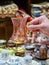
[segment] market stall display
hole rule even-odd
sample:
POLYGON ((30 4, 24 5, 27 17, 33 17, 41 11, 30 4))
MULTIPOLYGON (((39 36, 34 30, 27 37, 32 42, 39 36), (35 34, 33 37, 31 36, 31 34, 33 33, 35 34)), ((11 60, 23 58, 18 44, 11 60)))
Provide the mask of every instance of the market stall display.
POLYGON ((49 19, 49 2, 44 2, 37 4, 32 4, 31 2, 31 13, 32 17, 38 17, 42 15, 46 15, 49 19))
MULTIPOLYGON (((33 18, 23 11, 22 10, 18 10, 17 6, 14 4, 10 4, 12 5, 4 6, 0 7, 0 13, 1 15, 0 16, 4 15, 5 16, 11 16, 11 18, 13 26, 13 31, 12 35, 8 41, 6 45, 4 45, 5 41, 6 40, 2 41, 4 40, 0 40, 0 48, 1 46, 0 51, 0 64, 3 65, 1 64, 5 65, 3 64, 7 65, 41 65, 44 64, 42 65, 47 64, 49 65, 49 60, 47 60, 49 55, 49 53, 48 49, 49 49, 47 45, 48 43, 49 42, 47 37, 43 34, 38 32, 34 33, 33 31, 29 31, 27 28, 28 25, 29 27, 30 23, 30 22, 33 18), (14 15, 16 16, 13 16, 14 15), (3 60, 3 63, 2 62, 3 60)), ((37 11, 34 11, 33 15, 37 17, 40 16, 42 11, 40 7, 39 9, 39 5, 38 7, 36 4, 37 8, 36 7, 32 7, 34 8, 32 9, 37 11)))
POLYGON ((16 12, 17 9, 18 11, 18 6, 15 4, 13 3, 8 5, 2 6, 0 6, 0 14, 7 14, 5 15, 10 14, 15 14, 16 12))

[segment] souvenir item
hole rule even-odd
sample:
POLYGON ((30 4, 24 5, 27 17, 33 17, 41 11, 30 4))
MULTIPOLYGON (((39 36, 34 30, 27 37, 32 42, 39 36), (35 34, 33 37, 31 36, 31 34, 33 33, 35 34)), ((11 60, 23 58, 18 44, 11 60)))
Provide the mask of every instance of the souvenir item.
POLYGON ((13 28, 13 32, 11 37, 9 41, 9 43, 11 39, 12 41, 12 42, 16 43, 17 44, 21 43, 19 44, 23 43, 23 42, 26 38, 26 26, 27 18, 23 18, 21 17, 19 18, 12 18, 13 28))

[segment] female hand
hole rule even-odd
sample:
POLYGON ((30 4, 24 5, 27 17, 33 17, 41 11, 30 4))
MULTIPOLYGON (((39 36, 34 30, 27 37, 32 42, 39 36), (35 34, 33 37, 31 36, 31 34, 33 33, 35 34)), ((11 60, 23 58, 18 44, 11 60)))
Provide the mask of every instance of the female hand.
POLYGON ((49 36, 49 21, 47 17, 43 15, 44 16, 41 16, 37 18, 33 19, 29 24, 31 24, 27 26, 28 30, 33 32, 37 32, 38 31, 44 33, 48 38, 49 36))

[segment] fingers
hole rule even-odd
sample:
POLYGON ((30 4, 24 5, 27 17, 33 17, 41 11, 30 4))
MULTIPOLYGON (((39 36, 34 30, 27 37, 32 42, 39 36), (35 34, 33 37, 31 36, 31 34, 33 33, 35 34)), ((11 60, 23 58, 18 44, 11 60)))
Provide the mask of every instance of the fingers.
POLYGON ((46 19, 46 16, 42 15, 44 16, 41 16, 32 20, 32 21, 29 23, 34 25, 41 24, 43 21, 44 20, 46 19))
POLYGON ((38 18, 36 18, 30 22, 31 24, 36 25, 41 23, 40 19, 38 18))
POLYGON ((45 16, 41 16, 39 17, 34 19, 30 22, 29 23, 28 27, 27 25, 28 30, 32 31, 36 31, 41 30, 41 29, 43 26, 43 21, 41 21, 45 19, 42 19, 46 17, 45 16))
POLYGON ((28 28, 27 29, 30 31, 40 31, 42 27, 42 25, 30 25, 26 27, 28 28))

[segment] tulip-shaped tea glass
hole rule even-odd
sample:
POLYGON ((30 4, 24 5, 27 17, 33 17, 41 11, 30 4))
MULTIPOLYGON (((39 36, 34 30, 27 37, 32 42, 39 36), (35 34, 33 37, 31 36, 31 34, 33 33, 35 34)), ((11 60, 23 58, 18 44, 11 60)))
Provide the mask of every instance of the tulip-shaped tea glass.
POLYGON ((19 42, 26 40, 26 31, 27 27, 26 29, 27 18, 26 17, 23 17, 19 18, 11 18, 13 25, 13 32, 11 37, 9 41, 11 40, 14 41, 12 40, 17 41, 21 41, 19 42))

